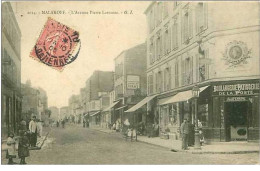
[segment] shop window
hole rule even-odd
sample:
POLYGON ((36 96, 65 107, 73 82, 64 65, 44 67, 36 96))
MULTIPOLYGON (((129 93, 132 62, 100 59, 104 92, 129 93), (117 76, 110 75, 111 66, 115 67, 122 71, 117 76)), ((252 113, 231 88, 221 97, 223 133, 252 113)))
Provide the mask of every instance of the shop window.
POLYGON ((177 109, 176 105, 170 105, 169 118, 169 124, 172 126, 176 126, 178 124, 177 121, 177 109))
POLYGON ((202 105, 198 105, 198 120, 200 120, 200 123, 201 121, 203 127, 207 127, 208 125, 208 104, 200 104, 202 105))
POLYGON ((192 66, 193 62, 193 58, 192 57, 188 57, 183 60, 182 61, 182 85, 188 85, 192 83, 193 81, 193 64, 192 66))

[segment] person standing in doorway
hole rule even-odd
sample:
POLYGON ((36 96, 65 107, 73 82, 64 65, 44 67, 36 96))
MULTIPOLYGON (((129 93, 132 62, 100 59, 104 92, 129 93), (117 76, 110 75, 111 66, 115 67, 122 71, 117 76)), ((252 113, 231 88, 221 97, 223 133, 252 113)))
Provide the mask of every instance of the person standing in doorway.
POLYGON ((188 144, 188 140, 189 126, 187 122, 187 121, 186 117, 181 125, 181 129, 182 143, 182 149, 184 150, 188 150, 188 146, 187 148, 188 144))
POLYGON ((29 124, 30 138, 30 144, 32 147, 36 147, 37 139, 37 129, 36 116, 33 116, 32 119, 29 124))

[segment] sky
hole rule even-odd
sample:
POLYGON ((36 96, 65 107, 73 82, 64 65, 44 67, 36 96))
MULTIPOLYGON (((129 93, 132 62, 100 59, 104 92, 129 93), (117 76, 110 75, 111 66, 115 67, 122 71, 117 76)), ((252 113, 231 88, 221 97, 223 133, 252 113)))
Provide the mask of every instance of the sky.
POLYGON ((60 107, 68 105, 68 99, 73 94, 79 94, 79 89, 85 87, 86 81, 92 73, 96 70, 110 71, 114 70, 114 59, 124 50, 145 42, 147 34, 147 24, 146 17, 144 13, 145 10, 151 2, 112 2, 114 1, 106 2, 102 1, 96 2, 48 2, 13 2, 11 3, 19 25, 22 34, 21 41, 21 74, 22 84, 27 80, 31 80, 32 87, 41 87, 47 92, 48 98, 48 105, 60 107), (48 17, 52 18, 79 32, 81 43, 81 49, 78 58, 72 63, 66 66, 62 72, 56 70, 44 64, 34 60, 29 55, 39 36, 48 17), (42 14, 42 11, 51 11, 53 10, 63 10, 67 14, 42 14), (93 12, 118 12, 120 14, 94 14, 93 12), (76 11, 85 13, 87 12, 90 14, 75 14, 76 11), (126 10, 128 14, 123 14, 126 10))

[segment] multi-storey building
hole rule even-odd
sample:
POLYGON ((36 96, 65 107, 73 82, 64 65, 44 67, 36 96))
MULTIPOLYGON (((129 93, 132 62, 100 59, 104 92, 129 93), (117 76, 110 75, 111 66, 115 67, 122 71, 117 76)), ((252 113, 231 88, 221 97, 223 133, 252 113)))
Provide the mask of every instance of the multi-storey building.
MULTIPOLYGON (((146 44, 144 43, 123 51, 114 59, 115 67, 115 83, 114 87, 115 93, 115 100, 120 101, 119 108, 115 108, 114 116, 112 117, 114 123, 119 118, 122 122, 126 117, 132 121, 133 123, 133 119, 131 113, 128 117, 124 112, 126 109, 131 107, 136 104, 146 96, 146 44)), ((142 121, 142 114, 137 116, 140 116, 139 121, 142 121)))
POLYGON ((243 140, 259 140, 259 22, 259 5, 256 1, 251 3, 241 2, 168 2, 164 2, 152 2, 146 10, 149 32, 147 38, 147 87, 149 99, 144 103, 148 103, 148 111, 150 111, 151 118, 160 125, 160 132, 164 132, 167 128, 178 137, 180 124, 186 116, 188 118, 195 124, 191 91, 195 84, 200 87, 200 95, 198 101, 198 118, 202 123, 206 140, 218 141, 243 140))
POLYGON ((1 90, 1 127, 2 137, 6 136, 8 132, 12 132, 17 133, 18 127, 20 120, 22 98, 21 93, 21 32, 16 19, 12 8, 10 2, 6 2, 2 4, 2 26, 1 33, 2 31, 1 58, 1 90))
POLYGON ((21 117, 27 121, 31 119, 32 115, 37 117, 37 119, 41 120, 44 122, 48 122, 49 120, 49 115, 47 110, 48 108, 48 99, 46 91, 41 88, 33 88, 31 85, 31 83, 29 79, 26 83, 21 85, 22 96, 23 98, 22 104, 22 108, 21 117))
POLYGON ((69 116, 69 107, 68 106, 64 106, 60 108, 60 118, 63 119, 67 119, 69 116))
POLYGON ((59 108, 56 107, 56 106, 53 106, 49 107, 49 109, 51 112, 50 118, 54 121, 59 121, 60 120, 59 115, 60 115, 59 112, 59 108))
POLYGON ((80 123, 82 119, 82 108, 80 99, 80 95, 72 95, 69 99, 69 110, 71 121, 75 123, 80 123))
POLYGON ((113 86, 114 84, 113 79, 114 73, 111 71, 94 71, 93 73, 86 82, 85 93, 86 93, 85 98, 86 96, 86 110, 90 117, 90 123, 93 125, 99 125, 100 123, 101 113, 101 106, 100 95, 105 94, 113 90, 113 86))

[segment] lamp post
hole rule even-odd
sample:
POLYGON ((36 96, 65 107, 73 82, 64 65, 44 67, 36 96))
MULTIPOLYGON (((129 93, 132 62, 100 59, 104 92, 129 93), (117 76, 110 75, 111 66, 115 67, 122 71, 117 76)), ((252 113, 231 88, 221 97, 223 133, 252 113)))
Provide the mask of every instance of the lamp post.
POLYGON ((195 108, 194 106, 195 112, 195 142, 194 149, 201 149, 200 142, 200 137, 198 127, 198 120, 197 115, 198 111, 197 104, 197 100, 199 97, 200 90, 198 86, 196 85, 195 85, 192 90, 192 94, 194 101, 195 108))

